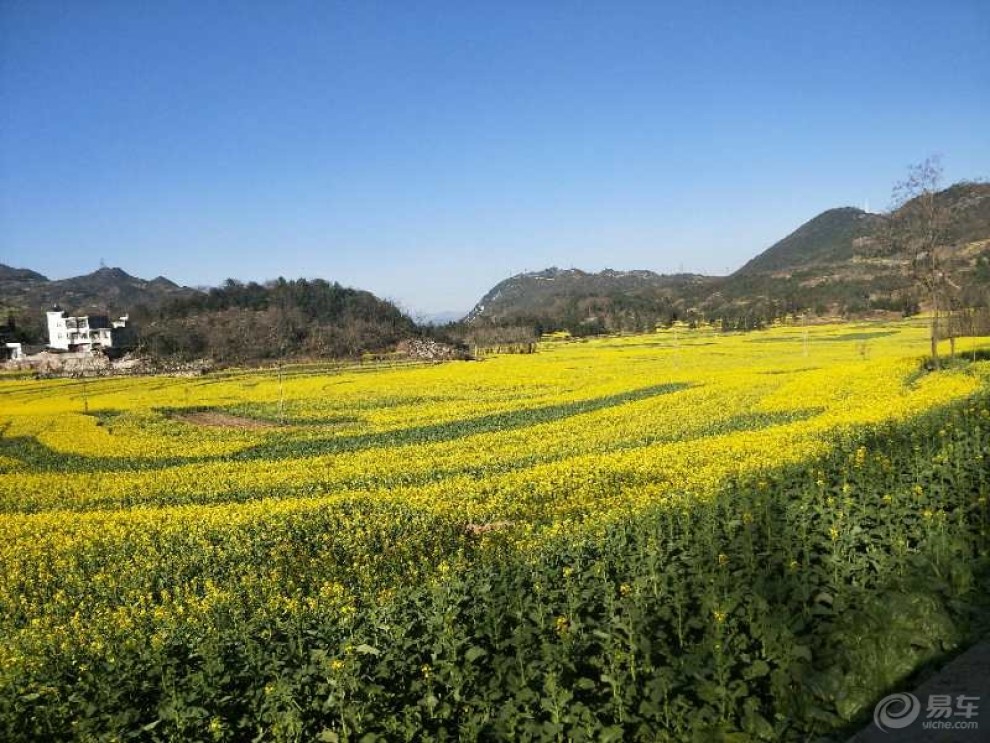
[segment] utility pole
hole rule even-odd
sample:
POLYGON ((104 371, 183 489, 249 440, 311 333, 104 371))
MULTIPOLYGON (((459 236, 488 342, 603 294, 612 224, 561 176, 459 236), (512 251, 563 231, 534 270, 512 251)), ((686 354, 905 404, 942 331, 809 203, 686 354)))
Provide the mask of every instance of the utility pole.
POLYGON ((284 426, 285 420, 285 411, 284 390, 283 373, 284 351, 284 346, 283 348, 278 361, 278 377, 279 395, 278 414, 279 424, 284 426))

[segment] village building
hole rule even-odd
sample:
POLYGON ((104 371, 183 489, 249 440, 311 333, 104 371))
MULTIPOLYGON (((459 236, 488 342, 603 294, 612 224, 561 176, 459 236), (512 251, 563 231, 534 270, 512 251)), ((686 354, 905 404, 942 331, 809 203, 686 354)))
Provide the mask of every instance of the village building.
POLYGON ((25 355, 23 349, 22 344, 18 342, 5 342, 1 348, 0 346, 0 362, 7 361, 22 361, 25 355))
POLYGON ((109 349, 120 345, 119 339, 126 327, 129 319, 127 315, 111 321, 109 317, 100 315, 66 316, 64 311, 57 307, 47 312, 49 343, 49 348, 58 350, 89 353, 98 350, 109 349))
POLYGON ((12 313, 8 318, 6 324, 0 326, 0 362, 13 361, 19 361, 23 358, 24 354, 23 348, 20 342, 15 341, 16 336, 14 323, 12 313))

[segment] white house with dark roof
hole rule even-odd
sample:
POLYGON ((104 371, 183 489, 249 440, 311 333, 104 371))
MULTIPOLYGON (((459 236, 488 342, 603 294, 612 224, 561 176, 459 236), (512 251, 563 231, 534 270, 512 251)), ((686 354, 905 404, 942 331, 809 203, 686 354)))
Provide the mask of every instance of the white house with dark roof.
POLYGON ((64 311, 57 307, 47 312, 49 343, 50 348, 69 351, 91 352, 98 349, 105 349, 114 347, 114 332, 125 328, 128 321, 127 314, 112 322, 107 316, 66 316, 64 311))

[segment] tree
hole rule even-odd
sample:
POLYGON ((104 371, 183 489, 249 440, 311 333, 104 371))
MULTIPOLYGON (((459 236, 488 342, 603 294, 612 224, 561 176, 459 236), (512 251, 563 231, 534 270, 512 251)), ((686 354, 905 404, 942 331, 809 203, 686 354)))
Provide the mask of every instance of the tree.
POLYGON ((950 296, 949 290, 955 286, 945 272, 940 254, 945 237, 946 215, 938 194, 942 179, 942 165, 937 155, 909 168, 907 177, 895 185, 893 192, 893 206, 887 218, 888 247, 894 252, 909 255, 913 280, 922 292, 930 307, 931 314, 930 329, 931 358, 934 368, 940 368, 939 345, 941 316, 949 311, 950 296))

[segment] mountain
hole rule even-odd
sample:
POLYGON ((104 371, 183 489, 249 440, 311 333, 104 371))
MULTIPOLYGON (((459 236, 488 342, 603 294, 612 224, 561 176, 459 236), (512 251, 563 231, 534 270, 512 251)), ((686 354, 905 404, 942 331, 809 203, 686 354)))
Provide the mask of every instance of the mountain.
MULTIPOLYGON (((872 310, 911 312, 924 301, 912 276, 912 253, 909 244, 892 249, 888 239, 888 226, 909 217, 923 207, 920 199, 913 199, 889 215, 870 214, 850 207, 825 211, 759 255, 725 280, 718 300, 725 302, 775 302, 833 314, 854 314, 872 310)), ((940 243, 943 266, 961 289, 958 298, 964 305, 985 301, 978 296, 986 285, 979 277, 990 256, 990 183, 959 183, 934 195, 942 216, 940 243)), ((709 309, 718 302, 707 301, 709 309)))
POLYGON ((0 288, 15 287, 26 284, 42 282, 47 282, 48 278, 41 274, 27 269, 20 269, 0 264, 0 288))
POLYGON ((38 315, 56 304, 71 314, 120 314, 131 312, 138 306, 154 307, 167 300, 196 295, 196 290, 182 287, 161 276, 150 281, 131 276, 120 268, 103 267, 87 275, 52 281, 37 272, 0 265, 0 306, 21 311, 31 315, 38 315))
MULTIPOLYGON (((848 276, 858 266, 868 266, 871 273, 875 274, 896 263, 907 264, 912 258, 906 250, 892 251, 884 246, 884 232, 890 218, 896 218, 919 206, 918 199, 904 205, 892 215, 872 214, 850 207, 829 210, 812 219, 747 263, 732 276, 738 279, 745 276, 768 275, 779 277, 808 276, 813 273, 818 279, 837 273, 848 276)), ((944 215, 941 243, 945 250, 945 256, 951 263, 966 258, 973 245, 990 238, 990 184, 974 183, 960 183, 938 193, 935 198, 944 215)), ((954 267, 966 271, 964 261, 954 267)))
MULTIPOLYGON (((871 214, 849 206, 825 211, 774 244, 729 276, 665 275, 646 270, 589 272, 556 268, 514 275, 491 288, 464 319, 465 335, 494 342, 531 339, 533 333, 564 329, 576 334, 648 330, 677 319, 719 322, 726 328, 753 328, 783 316, 809 310, 821 315, 854 315, 877 311, 911 313, 923 306, 924 298, 911 278, 911 245, 893 249, 885 238, 889 225, 920 207, 922 202, 914 200, 892 215, 871 214)), ((28 342, 44 342, 44 311, 56 303, 71 313, 130 314, 162 353, 205 353, 239 360, 249 347, 239 339, 253 338, 250 352, 267 359, 286 352, 341 355, 381 350, 411 334, 424 332, 397 308, 371 294, 322 281, 278 281, 262 284, 228 281, 223 287, 200 289, 182 287, 162 276, 146 281, 117 268, 102 268, 88 275, 54 281, 32 270, 0 265, 0 319, 12 310, 19 337, 28 342)), ((943 266, 960 288, 957 298, 963 306, 990 302, 990 183, 959 183, 934 195, 943 216, 943 266)))
POLYGON ((121 269, 105 267, 86 275, 54 281, 35 271, 0 264, 0 322, 14 327, 7 327, 7 333, 28 344, 44 344, 47 339, 46 311, 56 305, 71 314, 132 315, 154 309, 166 302, 198 295, 199 291, 180 286, 162 276, 150 281, 132 276, 121 269))
MULTIPOLYGON (((572 332, 647 329, 654 318, 663 323, 678 319, 720 320, 734 327, 751 327, 790 313, 810 310, 822 314, 854 314, 879 310, 898 312, 916 311, 921 299, 911 276, 909 250, 891 251, 884 240, 889 218, 847 206, 822 212, 727 276, 663 275, 645 271, 587 273, 577 269, 561 270, 556 268, 513 276, 491 288, 464 320, 474 326, 528 323, 538 330, 566 328, 572 332)), ((963 301, 978 301, 990 277, 990 183, 959 183, 935 195, 945 217, 943 240, 946 268, 968 289, 963 301)), ((905 204, 894 216, 918 207, 918 200, 905 204)))
POLYGON ((804 224, 792 233, 752 259, 737 271, 735 275, 750 275, 764 273, 789 273, 799 269, 850 261, 853 257, 855 241, 873 234, 883 222, 883 218, 852 207, 843 207, 826 211, 804 224))
POLYGON ((662 275, 647 270, 627 271, 605 270, 595 274, 576 269, 562 269, 554 267, 542 271, 518 274, 499 283, 485 295, 465 318, 465 322, 489 322, 500 324, 527 322, 549 329, 559 324, 593 333, 605 329, 646 329, 655 323, 655 315, 670 307, 677 298, 702 292, 714 284, 714 279, 693 274, 662 275))

